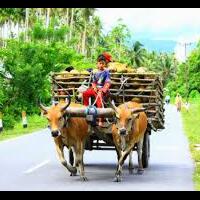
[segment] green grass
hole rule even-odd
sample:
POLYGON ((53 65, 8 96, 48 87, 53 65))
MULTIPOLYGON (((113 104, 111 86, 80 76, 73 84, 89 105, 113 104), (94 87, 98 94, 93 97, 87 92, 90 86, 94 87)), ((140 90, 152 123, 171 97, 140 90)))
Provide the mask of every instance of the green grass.
POLYGON ((193 175, 193 179, 195 184, 195 189, 198 191, 200 191, 200 148, 198 151, 197 147, 195 147, 196 144, 200 144, 200 105, 200 101, 195 101, 197 102, 192 102, 190 108, 189 112, 186 112, 183 108, 182 112, 182 116, 184 129, 187 136, 189 140, 190 148, 193 160, 194 160, 195 164, 195 170, 193 175))
POLYGON ((1 132, 0 133, 0 141, 13 138, 27 134, 47 127, 47 120, 43 117, 36 115, 32 115, 34 116, 27 116, 27 120, 28 126, 27 128, 23 128, 22 122, 16 124, 14 128, 15 129, 9 130, 4 130, 1 132))

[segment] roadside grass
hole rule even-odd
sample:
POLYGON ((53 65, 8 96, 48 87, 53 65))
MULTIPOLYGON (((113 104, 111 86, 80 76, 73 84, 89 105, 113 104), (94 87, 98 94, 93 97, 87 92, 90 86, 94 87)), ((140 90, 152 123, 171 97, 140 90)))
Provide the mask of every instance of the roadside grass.
POLYGON ((46 119, 42 117, 37 115, 32 115, 34 116, 27 116, 27 122, 28 126, 27 128, 23 128, 22 122, 16 123, 15 127, 13 129, 7 130, 4 129, 1 133, 0 131, 0 141, 2 141, 8 139, 14 138, 20 136, 40 130, 47 127, 47 121, 46 119))
POLYGON ((198 191, 200 191, 200 127, 199 129, 200 123, 200 100, 192 102, 190 107, 189 112, 185 112, 187 111, 184 109, 182 111, 183 126, 186 134, 189 140, 189 143, 191 154, 195 164, 195 170, 193 176, 193 180, 195 185, 195 189, 198 191))

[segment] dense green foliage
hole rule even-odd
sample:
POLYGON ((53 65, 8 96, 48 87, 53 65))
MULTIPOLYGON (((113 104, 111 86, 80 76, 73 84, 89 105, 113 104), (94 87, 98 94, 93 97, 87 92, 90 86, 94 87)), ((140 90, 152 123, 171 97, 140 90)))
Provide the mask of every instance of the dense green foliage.
MULTIPOLYGON (((12 119, 18 119, 22 110, 26 110, 28 114, 38 113, 40 111, 37 109, 39 100, 43 102, 49 102, 51 97, 50 92, 50 72, 54 72, 63 70, 66 66, 79 64, 84 68, 83 62, 83 56, 79 55, 72 49, 66 46, 61 42, 49 43, 47 44, 41 41, 37 42, 24 42, 13 40, 7 41, 7 47, 0 50, 2 58, 4 62, 4 68, 8 75, 9 74, 11 78, 2 82, 0 95, 2 96, 1 100, 2 112, 13 117, 9 117, 11 125, 12 119), (4 83, 5 87, 2 87, 4 83), (80 62, 81 59, 82 63, 80 62)), ((5 115, 4 120, 7 119, 5 115)), ((5 121, 5 127, 7 124, 5 121)))
POLYGON ((144 66, 150 71, 160 73, 163 79, 163 83, 166 90, 172 97, 178 92, 184 97, 189 96, 193 98, 199 97, 200 87, 200 78, 199 74, 200 58, 200 45, 196 48, 188 59, 186 63, 179 64, 174 55, 164 53, 148 52, 139 41, 132 43, 135 33, 131 33, 128 27, 119 19, 117 24, 106 34, 102 31, 103 25, 99 17, 95 15, 95 9, 91 8, 86 8, 82 9, 76 8, 0 8, 0 27, 3 31, 6 26, 8 30, 11 30, 11 24, 18 25, 18 33, 13 33, 12 31, 8 32, 6 37, 1 34, 0 65, 0 110, 3 114, 4 122, 4 126, 11 129, 21 117, 21 111, 24 110, 30 115, 39 113, 38 104, 39 100, 47 104, 51 101, 50 80, 50 73, 63 70, 68 66, 72 66, 79 70, 95 66, 97 56, 104 51, 109 51, 112 55, 114 60, 125 63, 134 68, 144 66), (184 72, 188 69, 188 75, 184 72))
POLYGON ((168 88, 172 96, 174 96, 178 91, 185 99, 189 99, 191 102, 193 98, 200 98, 200 43, 198 43, 197 47, 193 50, 186 61, 186 62, 179 64, 176 72, 174 77, 170 79, 170 81, 167 85, 168 88))

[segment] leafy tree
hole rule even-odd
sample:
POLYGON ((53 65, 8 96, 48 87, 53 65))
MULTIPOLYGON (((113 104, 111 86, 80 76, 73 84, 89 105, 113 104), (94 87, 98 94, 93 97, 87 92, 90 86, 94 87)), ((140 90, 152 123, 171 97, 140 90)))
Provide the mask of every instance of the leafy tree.
POLYGON ((127 26, 123 23, 121 19, 119 19, 116 26, 112 28, 112 30, 106 35, 104 40, 103 41, 105 50, 111 53, 116 60, 120 62, 124 62, 127 61, 127 45, 131 37, 130 31, 129 30, 127 26))
POLYGON ((135 41, 137 42, 133 43, 132 47, 128 50, 128 54, 130 58, 130 64, 134 66, 135 65, 137 67, 139 67, 143 65, 145 57, 145 49, 143 47, 143 43, 142 45, 139 41, 135 41))

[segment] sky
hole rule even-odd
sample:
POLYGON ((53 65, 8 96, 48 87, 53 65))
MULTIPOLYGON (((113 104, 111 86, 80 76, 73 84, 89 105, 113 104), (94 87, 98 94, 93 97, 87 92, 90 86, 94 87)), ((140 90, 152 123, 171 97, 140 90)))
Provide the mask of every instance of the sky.
POLYGON ((188 42, 197 42, 200 38, 200 8, 98 8, 96 13, 101 19, 103 23, 104 27, 104 32, 108 31, 117 24, 117 21, 120 17, 123 21, 129 28, 134 38, 140 39, 141 38, 146 38, 156 40, 172 40, 177 41, 177 45, 175 48, 175 52, 177 52, 177 55, 184 55, 184 46, 179 43, 188 42))

